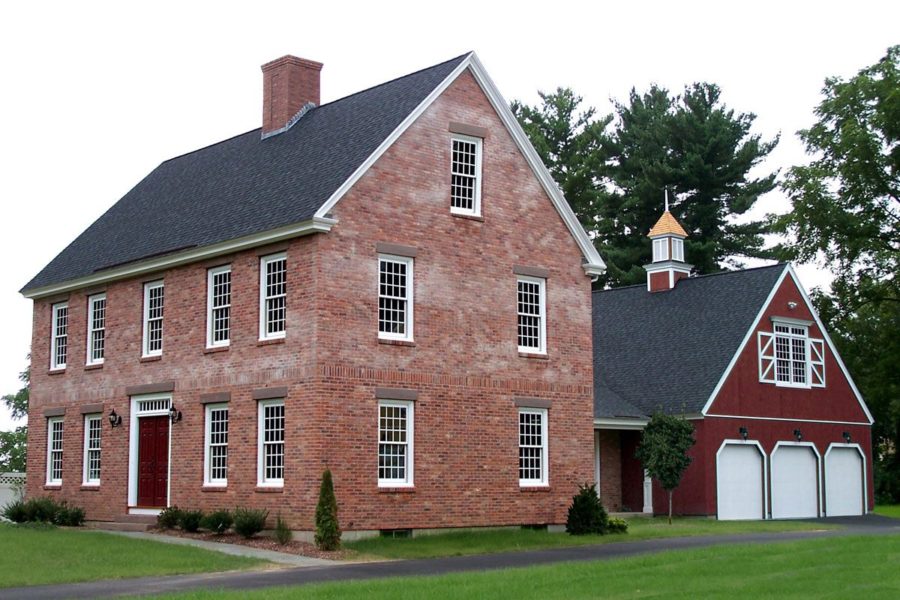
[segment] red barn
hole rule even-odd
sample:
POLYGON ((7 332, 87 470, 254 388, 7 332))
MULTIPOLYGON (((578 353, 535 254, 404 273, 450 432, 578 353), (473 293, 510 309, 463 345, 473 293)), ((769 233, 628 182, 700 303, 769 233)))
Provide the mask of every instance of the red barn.
POLYGON ((871 415, 790 264, 692 277, 684 255, 685 231, 668 210, 650 233, 653 245, 653 262, 647 266, 648 284, 594 292, 595 470, 604 503, 612 510, 667 512, 663 491, 647 480, 634 454, 642 428, 655 411, 683 415, 694 423, 696 444, 691 451, 693 461, 674 496, 674 511, 688 515, 716 515, 720 519, 792 518, 865 514, 873 505, 871 415))

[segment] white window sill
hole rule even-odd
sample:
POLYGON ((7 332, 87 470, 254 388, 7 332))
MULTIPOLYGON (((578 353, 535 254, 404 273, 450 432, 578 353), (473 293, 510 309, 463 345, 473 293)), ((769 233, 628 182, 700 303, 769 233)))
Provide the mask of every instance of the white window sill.
POLYGON ((414 483, 406 481, 394 480, 378 480, 378 488, 414 488, 414 483))
POLYGON ((51 373, 64 372, 66 369, 66 365, 63 365, 59 366, 54 366, 49 369, 49 373, 51 373))
POLYGON ((775 385, 778 387, 790 388, 801 389, 809 389, 812 387, 807 384, 802 384, 782 382, 775 381, 775 385))
POLYGON ((99 487, 101 482, 97 481, 86 481, 81 484, 81 487, 86 488, 99 487))
POLYGON ((519 484, 520 488, 525 489, 549 489, 549 484, 545 482, 536 482, 519 480, 519 484))
POLYGON ((380 340, 390 341, 403 342, 413 343, 414 341, 413 337, 398 336, 379 333, 378 338, 380 340))
POLYGON ((278 334, 272 334, 265 337, 261 337, 257 340, 260 342, 265 342, 284 339, 286 337, 285 332, 278 334))

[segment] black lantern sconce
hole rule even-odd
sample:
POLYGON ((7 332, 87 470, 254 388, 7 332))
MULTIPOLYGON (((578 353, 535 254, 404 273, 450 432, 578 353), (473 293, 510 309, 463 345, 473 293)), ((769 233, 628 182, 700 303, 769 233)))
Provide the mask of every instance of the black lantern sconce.
POLYGON ((803 438, 802 433, 800 429, 795 429, 794 431, 793 429, 793 434, 796 439, 799 443, 803 438))
POLYGON ((748 428, 743 426, 739 428, 739 433, 741 437, 744 441, 747 441, 749 435, 748 428))
POLYGON ((169 415, 170 419, 173 424, 178 422, 182 420, 182 415, 181 411, 177 410, 173 404, 169 411, 169 415))
POLYGON ((116 413, 115 409, 112 409, 108 416, 108 420, 112 428, 115 428, 121 425, 122 421, 122 417, 116 413))
POLYGON ((845 430, 842 434, 843 440, 844 438, 845 443, 850 444, 852 439, 850 433, 846 431, 845 430))

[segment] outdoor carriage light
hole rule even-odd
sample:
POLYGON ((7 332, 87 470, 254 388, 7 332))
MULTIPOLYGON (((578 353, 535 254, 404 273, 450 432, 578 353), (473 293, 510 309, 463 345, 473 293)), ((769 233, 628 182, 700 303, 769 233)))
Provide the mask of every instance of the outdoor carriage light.
POLYGON ((122 417, 116 413, 115 409, 112 409, 108 417, 109 423, 112 428, 118 427, 122 422, 122 417))
POLYGON ((842 436, 845 441, 845 443, 850 444, 852 439, 850 433, 846 431, 842 432, 842 436))
POLYGON ((739 428, 739 433, 743 440, 747 441, 749 435, 748 428, 743 426, 739 428))
POLYGON ((169 415, 170 419, 173 424, 178 422, 182 419, 182 415, 181 411, 177 410, 173 404, 169 411, 169 415))
POLYGON ((799 443, 803 438, 802 433, 800 429, 794 429, 793 434, 799 443))

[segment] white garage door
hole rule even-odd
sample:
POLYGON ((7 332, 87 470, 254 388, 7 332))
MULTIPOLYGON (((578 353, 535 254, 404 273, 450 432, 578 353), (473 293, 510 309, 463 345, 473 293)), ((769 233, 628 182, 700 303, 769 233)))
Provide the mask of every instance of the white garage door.
POLYGON ((825 456, 825 484, 826 514, 831 517, 838 516, 863 515, 864 511, 863 462, 861 456, 856 448, 838 447, 832 447, 825 456))
POLYGON ((720 451, 717 458, 717 515, 719 520, 747 520, 764 518, 763 458, 758 446, 749 444, 727 444, 720 451))
POLYGON ((771 454, 772 518, 814 518, 818 516, 818 458, 809 446, 779 446, 771 454))

